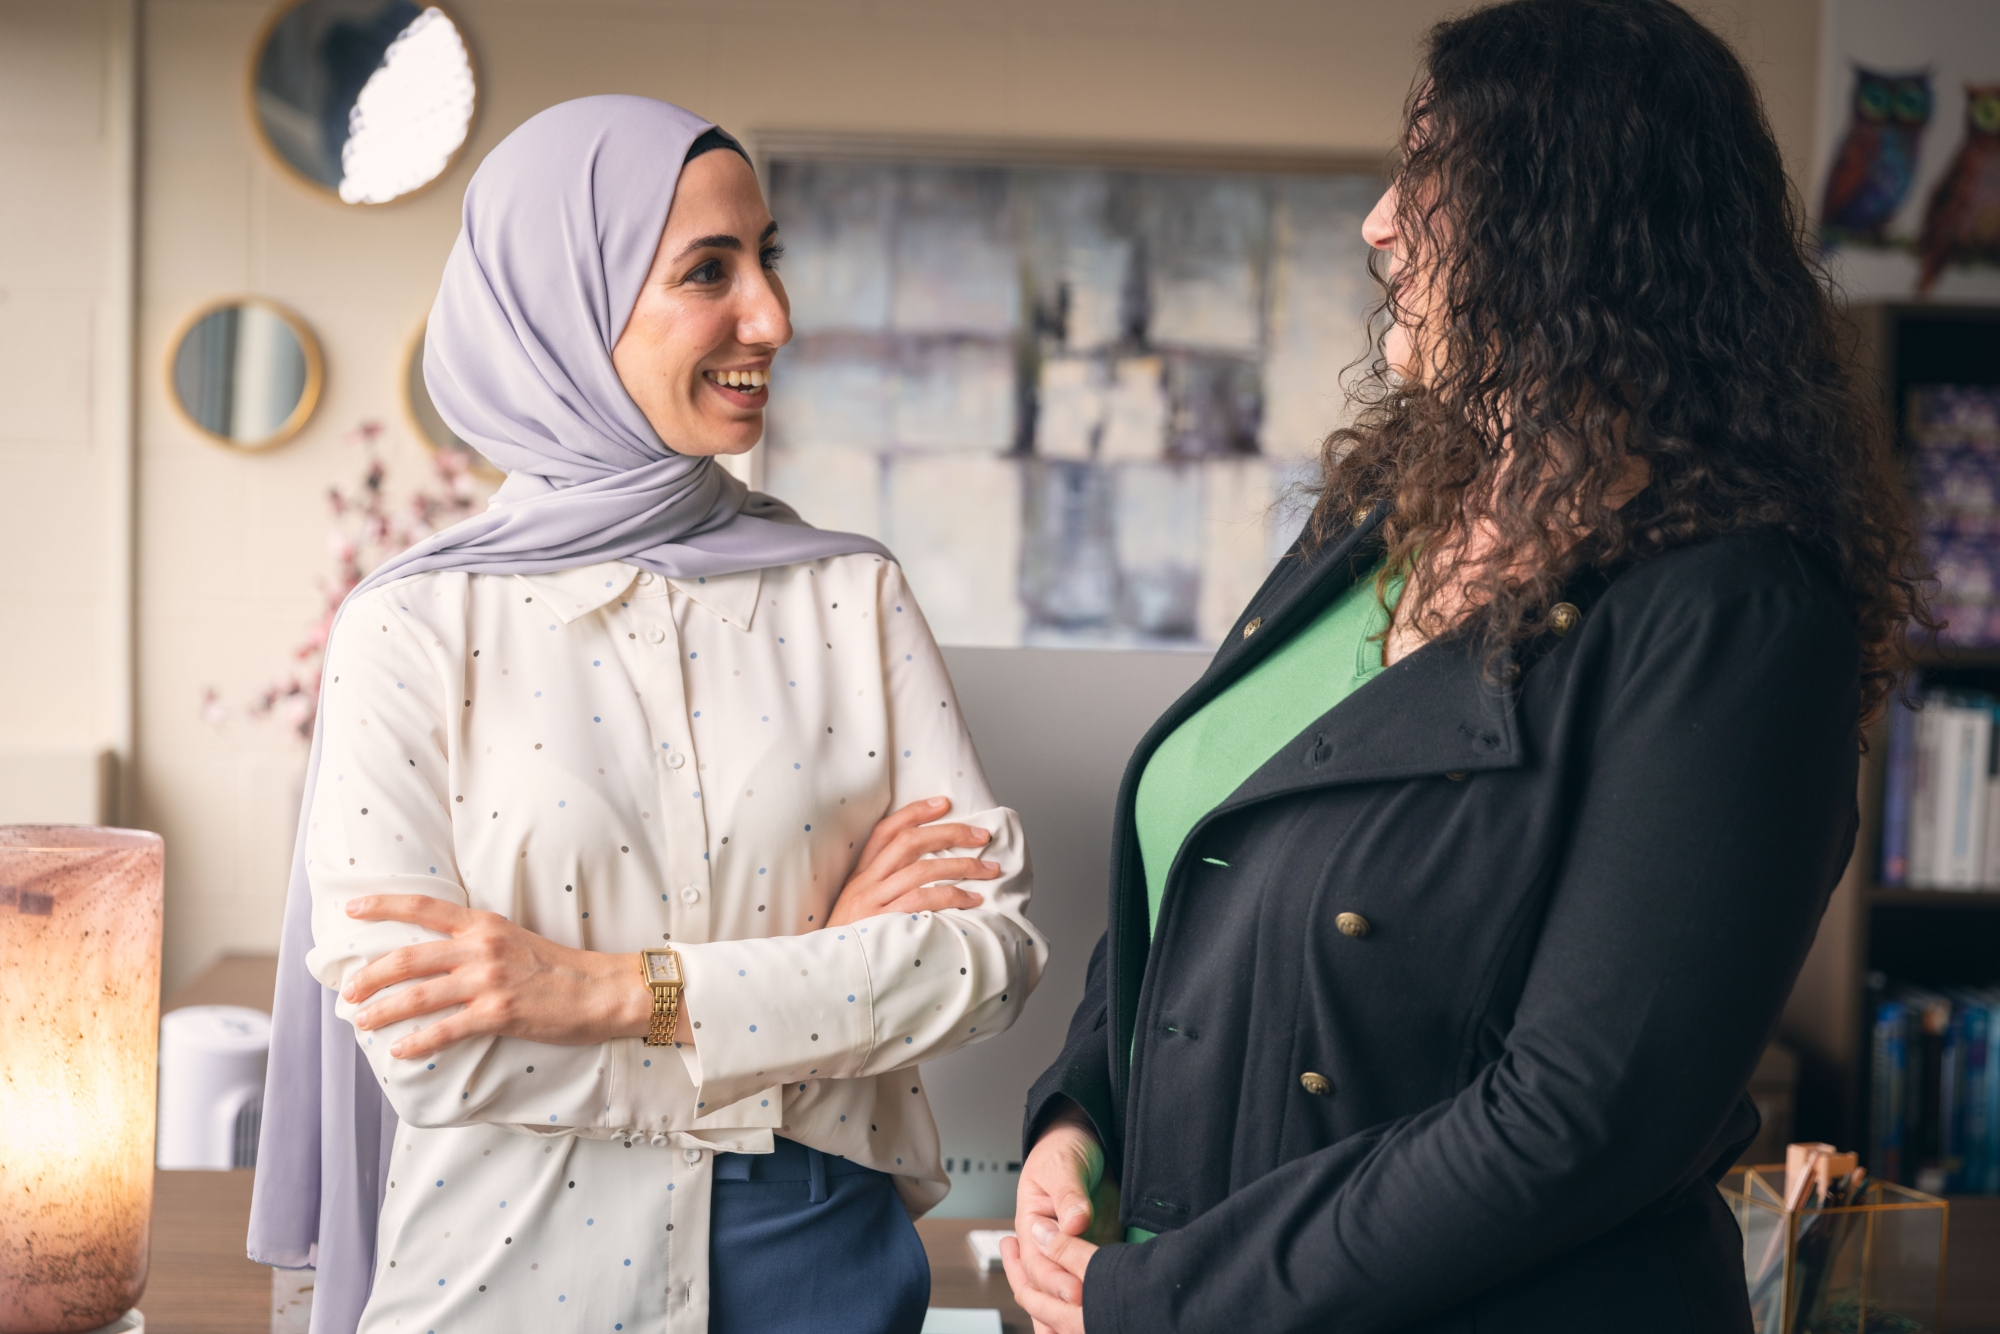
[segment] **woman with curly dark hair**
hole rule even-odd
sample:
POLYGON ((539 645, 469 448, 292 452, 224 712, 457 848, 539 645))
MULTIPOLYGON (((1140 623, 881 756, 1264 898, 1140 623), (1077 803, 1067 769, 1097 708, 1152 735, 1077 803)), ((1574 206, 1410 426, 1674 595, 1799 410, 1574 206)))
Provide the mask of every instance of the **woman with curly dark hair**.
POLYGON ((1854 844, 1860 735, 1904 670, 1911 625, 1929 626, 1906 517, 1755 90, 1726 44, 1669 0, 1515 0, 1437 26, 1407 112, 1404 158, 1364 232, 1386 259, 1386 332, 1357 423, 1327 441, 1323 493, 1307 533, 1257 594, 1201 681, 1150 730, 1130 762, 1116 809, 1110 918, 1063 1053, 1030 1093, 1010 1282, 1040 1331, 1305 1330, 1749 1332, 1740 1235, 1713 1185, 1758 1127, 1744 1089, 1854 844))

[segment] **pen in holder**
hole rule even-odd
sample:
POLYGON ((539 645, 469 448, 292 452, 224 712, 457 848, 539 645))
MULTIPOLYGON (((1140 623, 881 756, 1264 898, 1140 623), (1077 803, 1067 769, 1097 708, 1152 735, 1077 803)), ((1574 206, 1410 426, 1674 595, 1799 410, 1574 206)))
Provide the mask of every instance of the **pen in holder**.
POLYGON ((1734 1169, 1721 1186, 1744 1235, 1746 1276, 1756 1334, 1933 1334, 1939 1330, 1948 1212, 1945 1200, 1869 1177, 1850 1154, 1838 1154, 1828 1145, 1789 1145, 1786 1164, 1734 1169))

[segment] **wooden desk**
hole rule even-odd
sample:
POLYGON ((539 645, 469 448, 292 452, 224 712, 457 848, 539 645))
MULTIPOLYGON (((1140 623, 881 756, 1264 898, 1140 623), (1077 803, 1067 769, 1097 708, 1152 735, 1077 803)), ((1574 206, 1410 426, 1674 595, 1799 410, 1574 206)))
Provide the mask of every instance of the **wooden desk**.
POLYGON ((247 1259, 244 1254, 253 1174, 247 1171, 156 1171, 149 1278, 138 1308, 146 1314, 148 1334, 268 1334, 271 1321, 272 1271, 247 1259))
MULTIPOLYGON (((244 1257, 253 1172, 156 1171, 150 1276, 139 1308, 146 1314, 149 1334, 269 1334, 271 1314, 271 1270, 244 1257)), ((976 1272, 964 1234, 976 1228, 1011 1228, 1011 1220, 925 1219, 916 1224, 932 1265, 932 1305, 999 1308, 1007 1334, 1030 1334, 1030 1323, 1013 1301, 1003 1275, 976 1272)), ((269 1010, 277 963, 272 956, 227 956, 166 1000, 163 1011, 194 1004, 238 1004, 269 1010)))
POLYGON ((1031 1322, 1014 1300, 1004 1274, 999 1272, 985 1273, 975 1269, 965 1234, 976 1229, 1012 1229, 1013 1219, 926 1219, 918 1220, 916 1226, 930 1261, 932 1272, 931 1304, 935 1307, 998 1308, 1007 1334, 1031 1334, 1031 1322))

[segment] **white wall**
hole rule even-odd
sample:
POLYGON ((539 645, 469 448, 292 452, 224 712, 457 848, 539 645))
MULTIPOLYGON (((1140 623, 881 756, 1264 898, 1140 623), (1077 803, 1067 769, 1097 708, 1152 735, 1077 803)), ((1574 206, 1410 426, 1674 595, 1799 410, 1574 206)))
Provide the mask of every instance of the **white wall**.
MULTIPOLYGON (((130 6, 118 0, 79 0, 61 5, 0 0, 0 627, 0 766, 21 787, 57 782, 97 749, 122 748, 127 738, 127 580, 131 273, 129 216, 133 146, 130 6)), ((0 794, 0 822, 59 808, 91 819, 89 800, 49 805, 12 790, 0 794)))
MULTIPOLYGON (((365 417, 389 424, 392 465, 406 478, 423 466, 401 418, 394 384, 402 347, 428 305, 472 164, 512 127, 546 104, 591 91, 636 91, 686 102, 741 133, 808 131, 1375 153, 1388 149, 1422 30, 1456 3, 1367 4, 1357 0, 1009 0, 746 0, 742 3, 471 0, 455 5, 478 61, 484 107, 466 160, 426 196, 377 210, 348 210, 293 182, 261 152, 245 119, 245 71, 252 39, 271 6, 259 0, 140 0, 137 372, 127 371, 130 5, 126 0, 0 1, 0 357, 0 748, 113 746, 127 759, 136 791, 120 817, 165 833, 169 846, 166 985, 176 986, 222 950, 267 950, 275 940, 302 753, 280 723, 251 720, 241 707, 287 669, 327 568, 324 489, 359 469, 341 434, 365 417), (236 456, 197 439, 168 410, 162 374, 169 332, 194 305, 229 292, 261 292, 299 309, 326 344, 327 398, 300 439, 266 455, 236 456), (127 395, 137 393, 138 522, 125 521, 127 395), (232 708, 218 727, 202 721, 199 700, 212 686, 232 708), (137 625, 137 691, 128 684, 127 617, 137 625), (124 586, 136 540, 137 593, 124 586)), ((1779 136, 1796 163, 1810 150, 1818 20, 1815 0, 1739 0, 1710 8, 1710 19, 1746 52, 1767 91, 1779 136)))

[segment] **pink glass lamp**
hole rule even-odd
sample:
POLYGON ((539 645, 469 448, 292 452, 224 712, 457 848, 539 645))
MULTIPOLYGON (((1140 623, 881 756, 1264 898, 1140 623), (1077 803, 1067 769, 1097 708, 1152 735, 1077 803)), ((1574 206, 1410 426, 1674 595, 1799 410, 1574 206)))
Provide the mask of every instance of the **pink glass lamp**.
POLYGON ((152 1196, 162 894, 163 842, 152 832, 68 826, 0 826, 0 1334, 65 1334, 102 1329, 142 1330, 134 1305, 146 1284, 152 1196))

